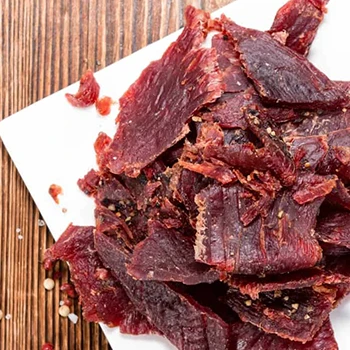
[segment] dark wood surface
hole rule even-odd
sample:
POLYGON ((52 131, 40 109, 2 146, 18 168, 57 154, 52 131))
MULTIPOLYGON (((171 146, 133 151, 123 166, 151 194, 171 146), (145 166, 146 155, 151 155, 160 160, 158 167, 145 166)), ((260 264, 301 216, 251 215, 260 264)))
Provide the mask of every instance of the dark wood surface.
MULTIPOLYGON (((230 2, 229 0, 68 0, 1 0, 0 33, 1 42, 0 53, 0 95, 1 107, 0 120, 78 80, 81 74, 89 67, 96 71, 169 34, 183 25, 183 11, 187 3, 212 11, 230 2)), ((39 227, 38 222, 40 215, 21 179, 2 144, 0 144, 1 171, 0 180, 0 309, 4 315, 0 323, 0 350, 38 350, 46 342, 54 343, 56 350, 95 349, 108 349, 108 345, 98 325, 88 324, 82 320, 79 306, 75 304, 72 309, 80 318, 76 325, 58 315, 59 302, 64 296, 59 291, 59 284, 67 281, 68 275, 66 266, 61 265, 63 276, 53 291, 47 292, 42 285, 47 275, 41 265, 43 254, 46 248, 53 244, 53 240, 46 227, 39 227), (5 315, 11 315, 11 319, 5 319, 5 315), (17 228, 21 229, 20 233, 15 232, 17 228), (24 239, 18 238, 19 233, 24 239)))

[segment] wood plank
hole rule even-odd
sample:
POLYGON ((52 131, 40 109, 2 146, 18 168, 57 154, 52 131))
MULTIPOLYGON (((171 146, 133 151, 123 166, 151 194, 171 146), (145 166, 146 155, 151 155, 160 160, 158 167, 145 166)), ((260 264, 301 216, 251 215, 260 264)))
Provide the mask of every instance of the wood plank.
MULTIPOLYGON (((0 95, 1 105, 0 120, 42 98, 76 81, 87 67, 98 70, 180 28, 183 24, 183 16, 182 12, 187 4, 193 4, 212 11, 230 2, 229 0, 62 0, 45 0, 19 1, 1 0, 0 33, 2 40, 0 55, 0 95)), ((58 316, 59 301, 64 298, 57 285, 53 291, 47 293, 42 286, 43 281, 47 276, 41 265, 45 249, 53 244, 53 240, 46 227, 38 227, 39 213, 1 142, 0 147, 1 170, 0 181, 1 194, 0 200, 0 309, 6 314, 11 314, 11 319, 0 320, 0 350, 40 349, 45 342, 52 342, 57 350, 94 349, 108 349, 108 345, 98 325, 88 324, 82 320, 79 306, 75 303, 73 311, 80 316, 77 326, 58 316), (20 228, 21 232, 16 234, 16 228, 20 228), (19 233, 24 239, 18 239, 19 233)), ((68 280, 67 266, 60 264, 63 275, 60 284, 68 280)))

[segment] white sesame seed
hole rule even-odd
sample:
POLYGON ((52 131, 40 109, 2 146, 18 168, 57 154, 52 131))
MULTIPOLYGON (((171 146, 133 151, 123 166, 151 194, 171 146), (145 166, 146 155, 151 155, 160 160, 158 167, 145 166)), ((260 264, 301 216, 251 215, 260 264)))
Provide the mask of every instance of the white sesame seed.
POLYGON ((62 305, 61 307, 60 305, 59 311, 59 315, 63 317, 68 317, 69 313, 70 315, 70 310, 68 306, 66 305, 62 305))
POLYGON ((21 240, 23 240, 24 236, 22 235, 18 235, 18 239, 21 240))
POLYGON ((39 219, 38 222, 38 226, 41 227, 45 226, 45 221, 41 219, 39 219))
POLYGON ((18 235, 21 231, 21 228, 16 228, 16 232, 18 235))
POLYGON ((310 317, 307 313, 304 317, 305 321, 306 320, 310 319, 310 317))
POLYGON ((12 318, 11 314, 6 314, 5 317, 6 320, 10 320, 12 318))
POLYGON ((62 299, 59 303, 60 306, 65 305, 64 301, 62 299))
POLYGON ((342 110, 345 114, 347 112, 347 108, 343 108, 342 110))
POLYGON ((252 301, 250 300, 246 300, 245 303, 246 306, 251 306, 252 305, 252 301))
POLYGON ((290 300, 289 299, 289 296, 285 296, 283 299, 286 301, 290 300))
POLYGON ((43 285, 46 290, 51 290, 55 287, 55 283, 53 279, 49 278, 48 278, 44 280, 43 285))
POLYGON ((116 208, 114 204, 110 204, 108 207, 109 210, 114 211, 116 210, 116 208))
POLYGON ((272 135, 270 136, 276 136, 276 135, 275 131, 272 130, 270 134, 272 135))
POLYGON ((280 220, 283 216, 284 214, 284 213, 283 209, 282 211, 281 209, 278 213, 278 215, 277 215, 280 220))
POLYGON ((78 316, 76 314, 72 313, 71 312, 68 316, 68 317, 72 323, 76 324, 78 321, 78 316))
POLYGON ((293 305, 292 303, 292 308, 296 310, 298 310, 299 306, 299 304, 298 303, 294 303, 293 305))

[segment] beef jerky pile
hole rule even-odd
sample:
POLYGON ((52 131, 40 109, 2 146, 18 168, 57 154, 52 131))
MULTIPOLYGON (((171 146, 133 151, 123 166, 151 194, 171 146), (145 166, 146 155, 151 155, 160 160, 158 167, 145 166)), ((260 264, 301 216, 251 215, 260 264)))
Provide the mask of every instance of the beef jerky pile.
POLYGON ((325 13, 326 0, 292 0, 279 10, 271 29, 266 32, 241 27, 224 16, 214 20, 206 13, 189 6, 186 11, 186 25, 182 33, 159 60, 151 63, 120 100, 119 126, 113 139, 101 133, 95 143, 99 170, 91 170, 78 184, 83 191, 95 200, 96 227, 70 226, 54 246, 46 252, 47 267, 59 259, 67 261, 87 320, 120 327, 121 332, 133 334, 157 333, 163 335, 179 349, 252 350, 272 349, 289 350, 333 350, 338 349, 328 315, 350 291, 350 155, 350 83, 331 81, 305 58, 325 13), (203 48, 202 44, 210 30, 216 30, 211 48, 203 48))

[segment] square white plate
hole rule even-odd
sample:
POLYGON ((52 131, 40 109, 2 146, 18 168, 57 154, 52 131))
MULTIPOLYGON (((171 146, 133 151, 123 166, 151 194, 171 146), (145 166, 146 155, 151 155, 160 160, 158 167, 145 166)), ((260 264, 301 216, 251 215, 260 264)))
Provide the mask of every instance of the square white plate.
MULTIPOLYGON (((118 112, 116 107, 108 117, 103 118, 98 116, 94 107, 86 109, 73 108, 67 102, 64 96, 66 92, 75 92, 78 87, 76 83, 38 102, 6 119, 0 123, 0 135, 18 170, 55 239, 57 239, 70 222, 79 225, 94 225, 93 202, 78 189, 76 182, 92 168, 96 166, 93 144, 99 132, 104 131, 112 136, 115 131, 114 119, 118 112), (53 182, 63 187, 64 193, 60 198, 60 205, 56 205, 48 193, 48 188, 53 182), (62 213, 62 208, 67 208, 67 213, 62 213)), ((310 54, 311 61, 331 78, 335 80, 350 80, 350 46, 348 41, 350 4, 349 0, 330 0, 329 12, 317 35, 310 54)), ((177 32, 96 73, 96 77, 101 87, 101 95, 109 95, 116 101, 152 60, 158 59, 172 41, 178 36, 177 32)), ((214 16, 224 13, 240 24, 250 27, 265 30, 269 28, 277 11, 287 0, 238 0, 216 12, 214 16)), ((117 330, 101 325, 113 349, 131 349, 156 350, 175 349, 167 340, 156 336, 142 336, 138 337, 122 335, 117 330)), ((341 350, 349 350, 350 338, 350 301, 348 298, 332 315, 332 321, 341 350)))

